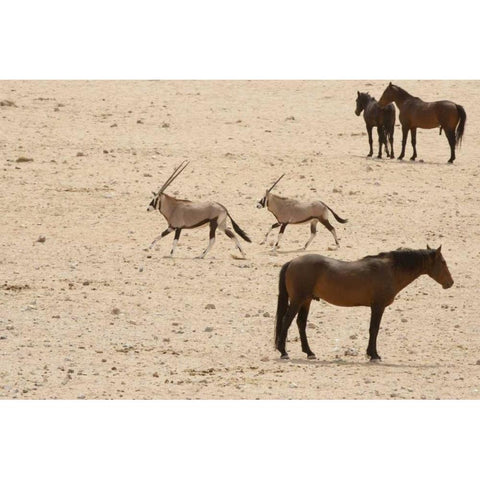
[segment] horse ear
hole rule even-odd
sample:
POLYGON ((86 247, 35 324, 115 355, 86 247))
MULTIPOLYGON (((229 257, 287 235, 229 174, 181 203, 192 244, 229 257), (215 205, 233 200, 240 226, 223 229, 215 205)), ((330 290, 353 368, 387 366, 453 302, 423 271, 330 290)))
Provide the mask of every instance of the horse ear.
POLYGON ((441 248, 442 248, 441 244, 437 250, 436 248, 436 253, 439 254, 441 253, 441 248))
POLYGON ((392 86, 392 82, 391 83, 390 81, 389 86, 392 86))
POLYGON ((433 250, 431 248, 427 243, 427 250, 433 250))
POLYGON ((155 197, 157 194, 157 193, 153 191, 152 192, 152 193, 155 197))
POLYGON ((360 97, 360 93, 361 92, 357 91, 357 96, 360 97))

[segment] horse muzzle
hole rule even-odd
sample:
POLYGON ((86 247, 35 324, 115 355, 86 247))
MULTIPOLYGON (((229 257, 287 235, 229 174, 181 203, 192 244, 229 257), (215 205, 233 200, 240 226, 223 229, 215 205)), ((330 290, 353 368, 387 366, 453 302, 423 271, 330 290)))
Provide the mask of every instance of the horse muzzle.
POLYGON ((443 289, 447 289, 452 287, 454 283, 453 278, 452 280, 442 285, 443 289))

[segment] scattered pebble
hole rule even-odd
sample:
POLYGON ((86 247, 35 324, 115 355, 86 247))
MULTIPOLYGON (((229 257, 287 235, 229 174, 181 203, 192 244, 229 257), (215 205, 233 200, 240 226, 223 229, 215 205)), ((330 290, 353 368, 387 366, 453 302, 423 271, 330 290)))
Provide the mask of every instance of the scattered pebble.
POLYGON ((18 163, 32 162, 34 161, 33 158, 31 158, 20 156, 22 157, 18 157, 16 161, 18 163))
POLYGON ((209 326, 207 326, 204 330, 204 332, 211 332, 215 329, 213 327, 209 326))
POLYGON ((112 310, 112 314, 116 315, 120 314, 120 309, 116 307, 115 306, 112 310))
POLYGON ((46 241, 46 237, 44 235, 40 235, 36 241, 38 243, 44 243, 46 241))
POLYGON ((269 318, 271 316, 269 312, 264 312, 263 315, 263 317, 269 318))
POLYGON ((216 306, 214 304, 208 303, 210 304, 206 304, 205 309, 216 309, 216 306))

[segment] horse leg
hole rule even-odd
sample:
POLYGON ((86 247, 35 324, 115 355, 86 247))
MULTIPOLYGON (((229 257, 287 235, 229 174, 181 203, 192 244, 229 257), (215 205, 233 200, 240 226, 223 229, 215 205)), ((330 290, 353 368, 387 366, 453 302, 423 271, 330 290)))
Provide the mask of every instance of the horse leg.
POLYGON ((407 140, 409 128, 406 126, 402 125, 402 149, 399 157, 397 158, 401 161, 404 157, 405 153, 405 148, 407 140))
POLYGON ((416 133, 417 129, 416 128, 412 128, 411 131, 411 141, 413 149, 413 156, 409 159, 413 161, 415 160, 417 156, 416 145, 416 133))
MULTIPOLYGON (((377 126, 377 130, 379 146, 379 150, 377 158, 381 159, 382 157, 382 147, 385 142, 383 132, 383 127, 379 126, 377 126)), ((388 146, 387 148, 387 156, 388 154, 388 146)))
POLYGON ((288 353, 286 351, 286 341, 289 328, 293 320, 297 314, 299 310, 299 305, 295 303, 291 302, 283 318, 279 337, 277 343, 276 348, 280 351, 281 355, 281 359, 289 359, 288 353))
POLYGON ((448 163, 452 163, 455 159, 455 131, 453 130, 449 130, 445 129, 445 133, 447 137, 451 151, 451 156, 449 160, 448 159, 448 163))
POLYGON ((166 230, 163 231, 160 235, 155 238, 149 247, 149 249, 152 249, 156 242, 173 231, 174 229, 174 228, 169 226, 166 230))
POLYGON ((394 126, 393 126, 388 134, 389 139, 391 148, 390 149, 390 158, 394 158, 394 145, 393 147, 394 139, 394 126))
POLYGON ((280 241, 286 228, 287 224, 285 223, 281 224, 281 225, 277 241, 274 246, 272 251, 275 252, 276 250, 279 246, 280 241))
POLYGON ((170 253, 170 257, 173 257, 174 251, 175 249, 181 233, 181 228, 176 228, 175 231, 175 236, 173 241, 172 248, 170 253))
POLYGON ((266 234, 264 240, 259 244, 261 245, 265 244, 267 240, 269 235, 273 229, 280 227, 280 223, 274 223, 270 228, 266 234))
POLYGON ((210 237, 208 246, 200 256, 195 258, 203 259, 213 246, 215 242, 215 234, 217 227, 217 221, 218 220, 214 219, 210 221, 210 233, 209 237, 210 237))
POLYGON ((337 246, 339 247, 340 245, 337 237, 335 228, 333 227, 327 219, 321 219, 320 222, 331 232, 333 236, 337 246))
POLYGON ((304 249, 305 251, 313 240, 316 235, 316 228, 318 221, 317 219, 313 219, 310 224, 311 234, 311 235, 304 247, 304 249))
POLYGON ((369 332, 369 341, 367 349, 367 355, 370 357, 371 361, 380 360, 382 359, 378 354, 376 346, 377 337, 381 320, 385 307, 377 305, 373 305, 371 308, 371 316, 369 332))
POLYGON ((373 127, 368 125, 367 124, 367 129, 369 144, 370 148, 369 152, 367 156, 370 157, 373 155, 373 144, 372 131, 373 127))
POLYGON ((311 300, 308 300, 300 309, 297 318, 297 324, 300 336, 301 341, 302 351, 307 354, 307 359, 315 359, 316 357, 310 348, 308 342, 306 333, 306 329, 307 321, 311 300))

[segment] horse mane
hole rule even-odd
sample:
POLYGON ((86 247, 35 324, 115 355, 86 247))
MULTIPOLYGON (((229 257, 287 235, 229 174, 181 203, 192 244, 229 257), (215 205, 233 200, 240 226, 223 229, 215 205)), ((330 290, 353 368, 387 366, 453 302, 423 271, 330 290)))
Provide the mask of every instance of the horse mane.
POLYGON ((392 84, 392 86, 396 88, 401 94, 414 98, 418 98, 419 97, 415 97, 407 92, 406 90, 401 87, 397 85, 392 84))
POLYGON ((420 265, 424 264, 426 260, 434 250, 420 249, 400 248, 396 250, 387 252, 382 252, 376 255, 364 257, 365 259, 370 258, 391 258, 393 262, 394 267, 406 270, 411 270, 416 268, 420 265))

